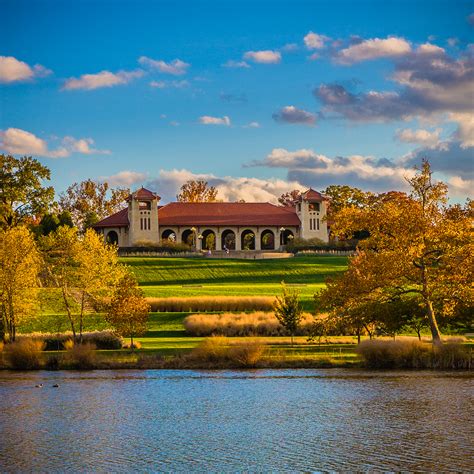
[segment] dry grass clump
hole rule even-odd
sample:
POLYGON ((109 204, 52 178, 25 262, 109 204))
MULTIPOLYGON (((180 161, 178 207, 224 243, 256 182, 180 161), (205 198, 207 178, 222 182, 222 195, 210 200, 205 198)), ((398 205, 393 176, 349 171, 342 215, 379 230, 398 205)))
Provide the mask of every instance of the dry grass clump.
MULTIPOLYGON (((123 342, 122 338, 110 330, 104 330, 102 331, 96 331, 84 332, 82 335, 82 339, 83 343, 89 343, 95 345, 97 349, 105 350, 108 349, 121 349, 123 342)), ((42 341, 45 343, 45 350, 68 350, 74 345, 72 332, 68 331, 61 333, 31 333, 29 336, 42 341)), ((23 339, 27 336, 20 335, 17 339, 23 339)), ((78 333, 75 337, 79 337, 78 333)))
POLYGON ((10 367, 16 370, 30 370, 39 369, 41 366, 41 352, 44 350, 45 346, 44 342, 40 340, 28 338, 23 338, 9 344, 5 348, 5 353, 8 364, 9 363, 10 367))
POLYGON ((242 342, 231 344, 226 337, 218 336, 213 336, 206 339, 190 353, 190 359, 194 362, 214 363, 222 366, 233 367, 242 367, 244 368, 255 367, 259 361, 264 357, 266 346, 257 341, 242 342))
MULTIPOLYGON (((245 313, 201 314, 194 314, 189 316, 184 319, 184 326, 186 330, 190 335, 199 336, 222 335, 232 337, 241 336, 281 336, 286 335, 286 331, 280 324, 275 316, 273 312, 261 312, 245 313)), ((304 313, 298 329, 295 335, 302 336, 311 334, 314 319, 312 315, 308 313, 304 313)))
POLYGON ((378 340, 366 340, 361 343, 357 350, 368 367, 380 369, 407 368, 422 369, 422 368, 439 369, 471 369, 472 355, 469 349, 461 344, 455 343, 450 343, 439 346, 434 346, 431 344, 414 340, 400 340, 396 341, 378 340))
POLYGON ((75 344, 71 349, 67 351, 66 360, 67 362, 72 368, 80 370, 88 370, 93 369, 97 366, 96 347, 94 344, 88 343, 83 344, 75 344))
POLYGON ((128 342, 124 342, 122 347, 125 349, 129 349, 132 350, 137 349, 141 349, 142 345, 139 341, 134 341, 133 344, 129 341, 128 342))
POLYGON ((147 302, 149 303, 153 312, 180 312, 203 311, 246 311, 271 310, 274 302, 274 297, 250 297, 228 296, 198 296, 196 297, 179 297, 157 298, 147 298, 147 302))

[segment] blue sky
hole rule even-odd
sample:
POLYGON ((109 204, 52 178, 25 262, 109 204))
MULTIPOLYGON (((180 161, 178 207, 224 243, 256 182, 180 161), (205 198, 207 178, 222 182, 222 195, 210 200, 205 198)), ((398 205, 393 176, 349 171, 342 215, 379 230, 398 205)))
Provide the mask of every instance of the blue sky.
POLYGON ((270 201, 286 190, 311 186, 320 190, 331 184, 349 184, 376 191, 404 188, 404 179, 423 156, 431 157, 436 176, 449 183, 452 196, 459 201, 472 193, 473 186, 474 26, 472 1, 321 2, 299 1, 182 2, 136 1, 2 1, 3 39, 0 49, 0 150, 7 153, 35 156, 52 169, 52 183, 59 193, 75 181, 91 178, 133 188, 144 184, 158 192, 168 202, 186 179, 201 177, 218 186, 220 197, 226 200, 270 201))

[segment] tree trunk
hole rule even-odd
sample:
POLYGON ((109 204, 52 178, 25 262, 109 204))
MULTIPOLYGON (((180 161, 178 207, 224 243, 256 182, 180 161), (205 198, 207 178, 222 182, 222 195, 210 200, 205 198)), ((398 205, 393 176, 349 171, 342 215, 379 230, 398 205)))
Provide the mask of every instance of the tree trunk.
POLYGON ((357 327, 357 333, 356 331, 357 337, 357 344, 360 344, 361 340, 361 328, 359 327, 357 327))
POLYGON ((133 336, 132 334, 130 337, 131 342, 131 346, 130 347, 132 352, 134 351, 133 336))
POLYGON ((430 329, 432 334, 432 338, 433 344, 438 345, 442 344, 441 338, 441 334, 439 330, 435 314, 431 300, 429 298, 425 298, 425 302, 427 307, 430 329))
POLYGON ((421 329, 416 329, 416 330, 418 337, 418 338, 421 343, 421 329))
POLYGON ((73 334, 73 341, 76 342, 76 334, 74 320, 72 316, 71 310, 68 299, 67 298, 67 293, 66 289, 63 285, 61 288, 62 289, 63 301, 64 301, 68 317, 69 320, 71 325, 71 329, 73 334))
POLYGON ((81 345, 83 340, 83 334, 82 336, 83 330, 83 317, 84 309, 85 297, 85 293, 83 290, 81 297, 81 303, 79 327, 79 340, 81 345))

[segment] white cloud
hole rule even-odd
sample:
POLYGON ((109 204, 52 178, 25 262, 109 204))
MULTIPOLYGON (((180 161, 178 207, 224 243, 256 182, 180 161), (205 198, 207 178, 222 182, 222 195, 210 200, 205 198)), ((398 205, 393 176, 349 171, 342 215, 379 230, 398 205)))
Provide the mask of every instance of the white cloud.
POLYGON ((25 62, 19 60, 11 56, 0 56, 0 83, 11 83, 31 80, 36 77, 45 77, 53 72, 43 66, 38 64, 31 67, 25 62))
POLYGON ((223 67, 230 68, 250 68, 250 66, 247 62, 243 61, 228 60, 227 62, 222 65, 223 67))
POLYGON ((422 145, 428 147, 433 147, 437 146, 440 142, 440 134, 442 130, 439 128, 431 132, 427 130, 421 129, 416 130, 408 129, 397 130, 396 134, 396 138, 400 141, 406 143, 414 143, 422 145))
POLYGON ((260 51, 249 51, 244 54, 244 59, 252 61, 256 63, 267 64, 275 64, 280 63, 281 59, 281 53, 277 51, 269 50, 262 50, 260 51))
POLYGON ((207 115, 199 117, 199 123, 203 124, 204 125, 221 125, 230 126, 231 124, 230 118, 228 116, 218 117, 208 116, 207 115))
POLYGON ((32 133, 27 131, 15 128, 10 128, 0 132, 0 148, 11 154, 41 156, 52 158, 62 158, 70 156, 72 153, 89 154, 110 154, 109 150, 100 150, 91 148, 94 142, 91 138, 76 139, 70 136, 64 137, 61 141, 61 145, 57 148, 51 150, 45 140, 38 137, 32 133))
POLYGON ((186 80, 181 80, 177 81, 152 81, 149 83, 150 87, 162 89, 169 88, 175 88, 179 89, 188 87, 190 85, 188 81, 186 80))
POLYGON ((156 60, 143 56, 138 59, 138 61, 140 64, 157 70, 163 73, 174 75, 184 75, 187 71, 190 66, 190 64, 183 61, 179 59, 175 59, 169 62, 168 63, 162 60, 156 60))
POLYGON ((310 50, 317 49, 323 49, 325 46, 325 42, 329 40, 330 38, 324 35, 320 35, 311 31, 304 37, 304 42, 306 46, 306 48, 310 50))
POLYGON ((459 176, 454 176, 448 179, 448 185, 450 193, 453 196, 464 198, 467 196, 472 198, 473 194, 474 186, 474 179, 465 179, 459 176))
POLYGON ((461 148, 466 149, 464 148, 474 147, 474 115, 471 113, 453 113, 449 115, 449 119, 458 123, 458 129, 455 134, 457 138, 461 141, 461 148))
POLYGON ((106 177, 101 177, 100 180, 105 181, 114 186, 127 187, 131 187, 138 183, 143 183, 147 178, 147 174, 128 170, 124 170, 116 174, 106 177))
POLYGON ((224 201, 233 202, 238 201, 243 199, 247 202, 271 202, 276 204, 279 196, 284 193, 296 189, 303 189, 299 182, 290 182, 279 179, 267 179, 240 177, 230 177, 232 176, 219 177, 212 174, 196 174, 188 170, 182 169, 174 169, 172 170, 160 170, 158 177, 148 181, 147 187, 157 191, 163 199, 164 202, 176 200, 176 195, 183 184, 189 180, 203 180, 207 181, 209 185, 217 187, 218 193, 218 198, 224 201))
POLYGON ((436 45, 429 43, 426 43, 419 45, 416 51, 421 54, 427 54, 431 55, 436 54, 440 54, 445 53, 444 49, 436 45))
POLYGON ((71 78, 66 80, 63 87, 63 90, 93 90, 99 88, 110 87, 127 84, 135 79, 143 76, 144 72, 140 70, 132 71, 121 71, 114 73, 105 70, 95 74, 86 74, 82 75, 78 78, 71 78))
POLYGON ((273 114, 273 119, 278 122, 292 124, 314 125, 316 121, 316 116, 313 114, 305 110, 296 108, 295 106, 285 106, 277 112, 273 114))
POLYGON ((389 37, 384 39, 377 38, 365 40, 359 43, 350 46, 338 52, 336 60, 342 64, 350 64, 367 60, 391 57, 398 57, 409 54, 411 51, 411 47, 409 42, 402 38, 396 37, 389 37))
POLYGON ((260 126, 259 122, 253 121, 243 126, 243 128, 260 128, 261 124, 260 126))

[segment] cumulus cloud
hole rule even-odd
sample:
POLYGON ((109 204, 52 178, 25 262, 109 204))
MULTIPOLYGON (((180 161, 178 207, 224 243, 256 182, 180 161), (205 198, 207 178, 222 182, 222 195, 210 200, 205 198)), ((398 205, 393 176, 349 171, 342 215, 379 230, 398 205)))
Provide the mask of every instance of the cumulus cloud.
POLYGON ((147 174, 129 170, 125 170, 116 174, 106 177, 101 177, 100 180, 105 181, 114 186, 127 187, 131 187, 138 183, 143 183, 147 178, 147 174))
POLYGON ((396 37, 389 37, 385 39, 376 38, 364 40, 341 50, 337 54, 335 59, 340 63, 349 65, 358 62, 382 58, 400 57, 411 52, 411 47, 409 42, 402 38, 396 37))
POLYGON ((357 122, 407 120, 414 118, 433 119, 446 117, 450 120, 457 122, 459 127, 458 135, 463 141, 463 146, 472 146, 472 112, 474 105, 472 93, 474 89, 474 59, 467 54, 456 59, 452 58, 441 48, 425 44, 395 62, 395 70, 391 78, 400 88, 394 91, 372 91, 357 93, 349 92, 342 84, 322 84, 313 93, 322 103, 322 113, 326 116, 338 116, 357 122))
POLYGON ((296 124, 310 125, 314 125, 316 121, 316 116, 309 112, 302 109, 299 109, 294 106, 285 106, 275 113, 272 116, 274 120, 281 123, 296 124))
POLYGON ((440 136, 441 130, 439 128, 433 131, 430 131, 422 129, 415 130, 411 129, 407 129, 397 130, 396 135, 395 135, 398 140, 405 143, 413 143, 429 147, 433 147, 437 146, 440 142, 440 136))
POLYGON ((183 61, 179 59, 175 59, 169 62, 168 63, 162 60, 156 60, 145 56, 141 56, 137 61, 142 65, 157 70, 163 73, 174 75, 184 75, 187 71, 190 66, 190 64, 183 61))
POLYGON ((217 187, 218 193, 218 198, 224 201, 234 202, 241 200, 248 202, 271 202, 277 204, 277 200, 280 195, 294 189, 302 189, 301 183, 276 179, 266 179, 242 177, 233 177, 229 176, 221 177, 210 174, 197 174, 185 169, 174 169, 172 170, 160 170, 158 177, 151 179, 147 182, 146 186, 156 191, 162 197, 164 202, 176 200, 176 195, 182 184, 189 180, 203 180, 207 181, 209 185, 217 187))
POLYGON ((199 117, 199 123, 205 125, 219 125, 230 126, 231 124, 230 118, 228 116, 218 117, 208 116, 207 115, 199 117))
POLYGON ((8 83, 28 81, 38 77, 44 77, 52 73, 52 71, 39 64, 30 67, 26 62, 21 61, 11 56, 0 56, 0 83, 8 83))
POLYGON ((311 50, 318 49, 323 49, 325 46, 325 42, 329 40, 330 38, 324 35, 318 34, 311 31, 304 37, 304 42, 307 49, 311 50))
POLYGON ((276 64, 281 62, 281 53, 277 51, 269 50, 262 50, 260 51, 249 51, 243 54, 244 59, 247 60, 252 61, 256 63, 267 64, 276 64))
POLYGON ((250 68, 250 66, 246 61, 242 61, 229 60, 225 63, 221 65, 224 67, 229 68, 250 68))
POLYGON ((27 155, 40 156, 52 158, 62 158, 70 156, 72 153, 89 154, 110 154, 109 150, 100 150, 92 148, 94 141, 90 138, 75 139, 75 137, 67 136, 62 139, 60 146, 54 149, 50 149, 46 141, 27 131, 15 128, 9 128, 0 132, 0 148, 9 153, 19 155, 27 155))
POLYGON ((92 90, 101 88, 127 84, 135 79, 143 76, 144 72, 140 70, 130 71, 120 71, 115 73, 105 70, 95 74, 86 74, 82 75, 78 78, 70 78, 66 80, 63 86, 63 90, 92 90))

